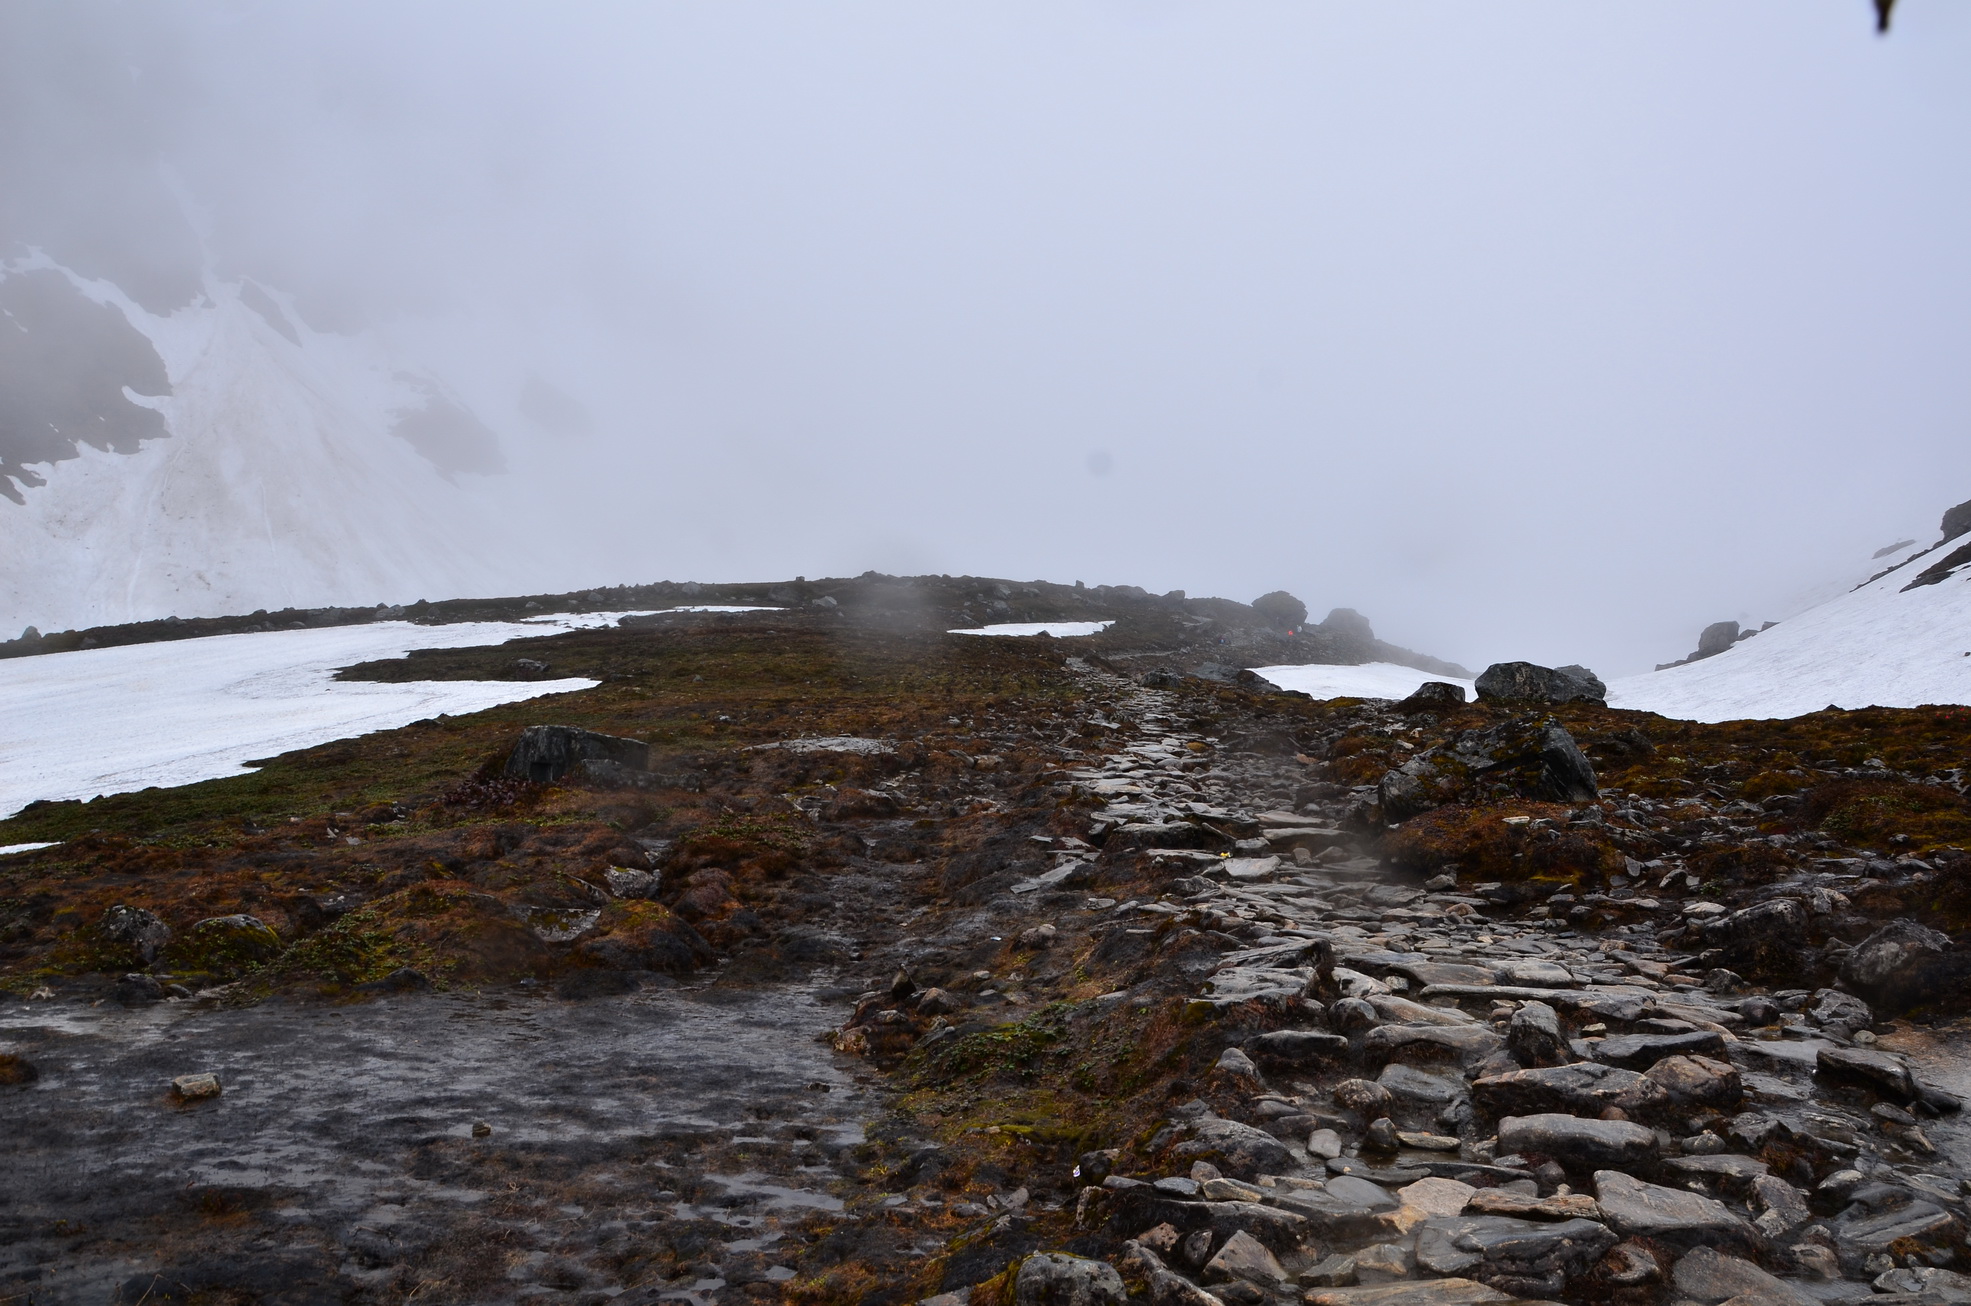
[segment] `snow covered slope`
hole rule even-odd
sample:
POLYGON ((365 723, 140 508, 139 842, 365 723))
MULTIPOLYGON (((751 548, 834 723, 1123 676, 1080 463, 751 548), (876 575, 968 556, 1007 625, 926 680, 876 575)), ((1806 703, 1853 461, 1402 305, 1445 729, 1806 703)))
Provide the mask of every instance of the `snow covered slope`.
POLYGON ((382 339, 314 332, 274 294, 253 283, 208 279, 202 297, 166 316, 152 315, 108 282, 84 280, 38 256, 0 267, 0 549, 0 630, 77 627, 170 615, 210 615, 294 606, 363 605, 514 589, 487 553, 498 532, 460 476, 499 469, 498 441, 432 379, 396 357, 382 339))
POLYGON ((1610 683, 1610 705, 1700 721, 1789 717, 1828 708, 1907 707, 1931 704, 1971 704, 1971 561, 1956 567, 1939 582, 1908 587, 1917 576, 1948 557, 1968 537, 1960 537, 1941 548, 1909 560, 1887 575, 1795 616, 1714 657, 1610 683))

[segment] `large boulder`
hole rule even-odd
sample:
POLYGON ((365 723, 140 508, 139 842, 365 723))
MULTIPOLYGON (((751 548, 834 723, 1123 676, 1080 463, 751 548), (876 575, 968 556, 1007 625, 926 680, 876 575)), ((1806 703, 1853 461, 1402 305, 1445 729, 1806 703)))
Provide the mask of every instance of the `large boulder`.
POLYGON ((1724 621, 1709 625, 1701 632, 1697 649, 1690 660, 1699 660, 1717 655, 1731 648, 1740 637, 1740 625, 1735 621, 1724 621))
POLYGON ((1281 629, 1294 630, 1305 626, 1308 611, 1304 603, 1284 590, 1267 593, 1254 600, 1251 605, 1255 612, 1270 625, 1281 629))
POLYGON ((503 771, 507 778, 547 783, 559 780, 572 771, 582 774, 591 769, 597 770, 598 778, 620 778, 623 772, 646 772, 649 764, 649 746, 643 742, 561 725, 538 725, 525 728, 510 755, 503 771))
POLYGON ((1795 898, 1777 898, 1728 914, 1699 928, 1706 943, 1722 952, 1721 961, 1736 970, 1764 975, 1789 976, 1798 969, 1810 919, 1808 908, 1795 898))
POLYGON ((1971 533, 1971 499, 1953 507, 1945 512, 1941 520, 1942 542, 1946 542, 1966 533, 1971 533))
POLYGON ((251 914, 237 914, 204 919, 196 923, 166 950, 164 957, 174 970, 228 977, 235 976, 274 957, 282 948, 281 940, 271 928, 251 914))
POLYGON ((1292 1153, 1280 1140, 1258 1128, 1231 1120, 1213 1118, 1196 1122, 1191 1131, 1191 1137, 1174 1148, 1174 1154, 1185 1161, 1207 1160, 1216 1164, 1225 1174, 1235 1178, 1250 1180, 1264 1173, 1285 1173, 1293 1164, 1292 1153))
POLYGON ((118 904, 106 910, 100 922, 101 931, 108 940, 132 948, 146 965, 153 963, 173 937, 171 929, 163 920, 147 910, 118 904))
POLYGON ((1549 668, 1526 662, 1505 662, 1491 665, 1477 677, 1475 685, 1479 700, 1559 703, 1579 700, 1605 704, 1607 693, 1606 686, 1592 671, 1577 665, 1559 668, 1549 668))
POLYGON ((1029 1256, 1021 1266, 1015 1280, 1015 1300, 1018 1306, 1119 1306, 1127 1300, 1127 1290, 1117 1270, 1107 1263, 1066 1254, 1042 1252, 1029 1256))
POLYGON ((1934 987, 1944 972, 1951 944, 1948 936, 1907 919, 1895 919, 1849 951, 1841 966, 1840 980, 1845 988, 1881 1008, 1898 1012, 1936 996, 1934 987))

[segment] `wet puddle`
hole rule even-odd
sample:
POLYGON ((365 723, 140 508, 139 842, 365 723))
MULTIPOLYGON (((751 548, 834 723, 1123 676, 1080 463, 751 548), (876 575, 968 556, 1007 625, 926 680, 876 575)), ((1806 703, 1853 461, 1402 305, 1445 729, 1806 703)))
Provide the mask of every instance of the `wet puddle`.
POLYGON ((270 1301, 393 1300, 421 1281, 486 1301, 645 1290, 623 1300, 701 1297, 735 1257, 768 1283, 792 1274, 771 1260, 781 1224, 843 1210, 838 1163, 880 1103, 815 1036, 832 1018, 804 989, 728 991, 667 989, 573 1004, 525 992, 466 996, 423 994, 343 1008, 275 1003, 229 1012, 175 1002, 132 1010, 16 1000, 0 1012, 0 1047, 32 1060, 40 1080, 1 1095, 0 1300, 101 1303, 151 1278, 217 1290, 245 1253, 287 1266, 270 1301), (179 1107, 167 1092, 174 1076, 215 1072, 225 1089, 216 1101, 179 1107))

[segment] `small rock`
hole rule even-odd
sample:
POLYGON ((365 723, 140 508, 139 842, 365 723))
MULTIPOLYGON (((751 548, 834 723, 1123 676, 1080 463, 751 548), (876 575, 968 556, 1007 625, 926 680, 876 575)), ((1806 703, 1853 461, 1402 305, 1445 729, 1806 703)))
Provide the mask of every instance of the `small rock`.
POLYGON ((1319 1064, 1346 1056, 1350 1050, 1348 1040, 1341 1035, 1303 1030, 1277 1030, 1253 1036, 1245 1041, 1242 1049, 1260 1064, 1285 1067, 1300 1067, 1319 1064))
POLYGON ((1411 1279, 1415 1274, 1416 1267, 1412 1249, 1408 1244, 1385 1242, 1370 1245, 1354 1253, 1355 1268, 1358 1281, 1365 1284, 1372 1284, 1411 1279))
POLYGON ((1329 1255, 1310 1268, 1302 1271, 1298 1277, 1299 1286, 1306 1288, 1346 1287, 1357 1283, 1356 1265, 1353 1256, 1336 1253, 1329 1255))
POLYGON ((489 1137, 493 1133, 491 1125, 483 1120, 473 1122, 470 1132, 472 1137, 477 1138, 489 1137))
POLYGON ((182 1104, 219 1097, 223 1087, 215 1074, 205 1072, 179 1076, 171 1081, 171 1095, 182 1104))
POLYGON ((1211 1077, 1216 1080, 1226 1080, 1255 1089, 1263 1087, 1263 1081, 1257 1066, 1245 1052, 1236 1047, 1227 1047, 1211 1070, 1211 1077))
POLYGON ((1654 1253, 1643 1242, 1625 1241, 1617 1244, 1605 1255, 1601 1264, 1601 1273, 1609 1282, 1626 1287, 1638 1286, 1659 1281, 1663 1276, 1663 1266, 1654 1253))
POLYGON ((1866 1003, 1850 994, 1832 989, 1821 989, 1814 994, 1805 1013, 1811 1022, 1822 1029, 1850 1038, 1873 1023, 1873 1013, 1866 1003))
POLYGON ((1369 1124, 1364 1135, 1363 1146, 1384 1151, 1397 1151, 1401 1145, 1394 1122, 1388 1117, 1380 1117, 1369 1124))
POLYGON ((1805 1193, 1777 1176, 1766 1175, 1754 1178, 1751 1185, 1755 1205, 1763 1209, 1753 1223, 1768 1239, 1776 1241, 1793 1230, 1807 1223, 1811 1216, 1805 1193))
POLYGON ((1394 1097, 1388 1088, 1374 1081, 1356 1078, 1339 1081, 1332 1090, 1332 1098, 1337 1107, 1369 1118, 1386 1115, 1394 1104, 1394 1097))
POLYGON ((1015 941, 1021 950, 1036 951, 1043 951, 1051 947, 1058 932, 1054 925, 1044 923, 1030 928, 1022 932, 1015 941))
POLYGON ((1432 1177, 1419 1180, 1398 1190, 1396 1194, 1402 1205, 1416 1208, 1430 1215, 1441 1216, 1456 1216, 1463 1212, 1473 1196, 1478 1190, 1471 1185, 1447 1178, 1432 1177))
POLYGON ((1920 1094, 1915 1078, 1905 1062, 1890 1054, 1870 1049, 1822 1047, 1816 1055, 1817 1072, 1835 1080, 1862 1084, 1901 1102, 1915 1101, 1920 1094))
POLYGON ((1307 1140, 1306 1149, 1311 1157, 1322 1160, 1337 1158, 1342 1154, 1343 1143, 1338 1133, 1334 1129, 1322 1128, 1312 1132, 1307 1140))

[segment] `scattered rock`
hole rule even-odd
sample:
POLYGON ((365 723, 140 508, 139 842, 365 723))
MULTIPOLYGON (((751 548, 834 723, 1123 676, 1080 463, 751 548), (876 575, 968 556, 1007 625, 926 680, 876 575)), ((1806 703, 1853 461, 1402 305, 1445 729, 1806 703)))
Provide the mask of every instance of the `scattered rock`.
POLYGON ((221 1095, 222 1087, 217 1075, 207 1072, 179 1076, 171 1081, 170 1089, 173 1097, 182 1104, 215 1098, 221 1095))

